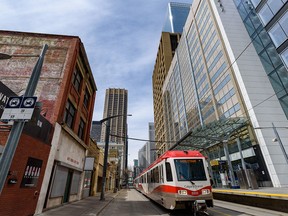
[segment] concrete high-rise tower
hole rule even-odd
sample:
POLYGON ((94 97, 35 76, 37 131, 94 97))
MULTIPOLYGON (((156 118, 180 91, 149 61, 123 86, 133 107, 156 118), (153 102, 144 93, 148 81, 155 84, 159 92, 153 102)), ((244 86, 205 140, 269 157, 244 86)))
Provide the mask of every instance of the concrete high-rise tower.
MULTIPOLYGON (((128 96, 128 92, 126 89, 114 88, 106 89, 106 92, 104 108, 103 119, 112 116, 121 115, 110 119, 110 132, 109 141, 110 153, 113 152, 113 156, 121 160, 121 170, 124 171, 124 168, 127 168, 127 158, 128 154, 127 137, 127 112, 128 96)), ((107 121, 102 125, 101 138, 101 143, 105 143, 106 130, 106 125, 107 121)))

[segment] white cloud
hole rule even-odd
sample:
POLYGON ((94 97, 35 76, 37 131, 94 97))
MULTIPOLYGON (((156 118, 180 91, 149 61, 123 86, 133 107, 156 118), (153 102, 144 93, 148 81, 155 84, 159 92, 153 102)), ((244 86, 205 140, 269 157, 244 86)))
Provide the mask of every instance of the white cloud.
MULTIPOLYGON (((90 64, 98 89, 96 97, 93 120, 100 120, 103 116, 103 111, 105 92, 106 88, 123 88, 128 89, 128 112, 134 115, 128 119, 129 128, 129 136, 137 138, 148 139, 148 122, 153 121, 152 76, 158 46, 163 23, 169 0, 127 0, 123 1, 101 0, 63 0, 59 1, 53 0, 19 0, 15 1, 9 0, 2 0, 0 10, 0 29, 5 30, 70 35, 79 36, 84 44, 90 64)), ((129 164, 132 164, 133 159, 137 158, 139 148, 143 146, 146 142, 133 141, 129 141, 129 164)), ((190 2, 193 0, 175 0, 181 2, 190 2)))

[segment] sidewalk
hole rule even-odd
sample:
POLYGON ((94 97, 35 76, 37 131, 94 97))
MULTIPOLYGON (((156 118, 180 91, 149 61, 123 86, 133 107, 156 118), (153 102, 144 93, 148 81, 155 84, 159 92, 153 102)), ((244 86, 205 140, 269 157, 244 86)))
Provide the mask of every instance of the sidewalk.
MULTIPOLYGON (((288 188, 265 188, 267 187, 253 190, 249 189, 235 189, 213 188, 213 193, 214 199, 217 199, 230 202, 246 204, 246 205, 253 206, 279 211, 288 212, 288 188)), ((122 189, 116 193, 110 192, 105 193, 105 200, 100 202, 100 193, 95 196, 86 198, 81 200, 66 204, 56 208, 50 209, 40 214, 35 215, 38 216, 95 216, 99 215, 102 211, 116 196, 126 192, 126 189, 122 189)))
POLYGON ((71 202, 73 203, 68 203, 62 206, 51 209, 48 210, 40 214, 37 214, 37 216, 96 216, 122 191, 120 191, 116 193, 110 192, 105 193, 105 199, 104 201, 100 201, 100 193, 95 196, 88 197, 79 201, 71 202))

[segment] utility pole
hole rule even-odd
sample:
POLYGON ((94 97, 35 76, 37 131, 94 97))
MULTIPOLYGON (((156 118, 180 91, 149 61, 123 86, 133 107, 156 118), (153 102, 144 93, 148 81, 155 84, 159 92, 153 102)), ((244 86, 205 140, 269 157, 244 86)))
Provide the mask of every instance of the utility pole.
MULTIPOLYGON (((101 120, 100 121, 101 125, 102 124, 107 121, 106 128, 105 140, 104 155, 103 173, 102 180, 102 186, 101 191, 100 200, 104 201, 105 199, 105 195, 106 177, 107 167, 108 159, 109 143, 110 125, 110 121, 113 117, 114 118, 122 116, 127 116, 125 115, 113 115, 115 116, 110 116, 101 120)), ((133 116, 130 114, 126 115, 129 116, 133 116)))

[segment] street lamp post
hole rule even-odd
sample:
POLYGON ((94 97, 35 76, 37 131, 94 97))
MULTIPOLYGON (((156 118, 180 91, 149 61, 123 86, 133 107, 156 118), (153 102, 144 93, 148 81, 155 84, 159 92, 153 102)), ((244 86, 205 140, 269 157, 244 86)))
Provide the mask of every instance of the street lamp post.
MULTIPOLYGON (((1 193, 5 183, 11 164, 19 141, 21 134, 25 124, 25 121, 21 120, 17 121, 14 121, 14 123, 9 134, 3 153, 0 159, 0 193, 1 193)), ((45 54, 48 48, 48 44, 45 44, 40 55, 31 75, 30 79, 23 97, 29 97, 34 95, 41 72, 41 70, 43 63, 45 54)), ((8 59, 12 57, 6 54, 0 54, 0 59, 8 59)), ((28 55, 24 57, 30 57, 28 55)))
MULTIPOLYGON (((109 141, 110 125, 110 121, 113 117, 114 118, 122 116, 127 116, 125 115, 113 115, 115 116, 110 116, 101 120, 100 121, 101 125, 102 123, 107 121, 106 128, 105 140, 104 155, 103 173, 102 180, 102 186, 101 191, 100 200, 105 200, 105 193, 106 177, 107 167, 108 159, 109 141)), ((129 116, 133 116, 130 114, 126 115, 129 116)))

